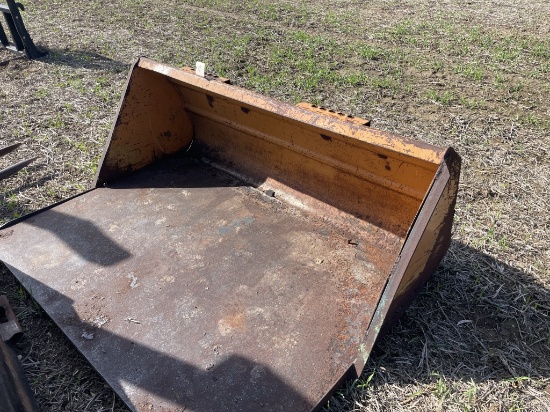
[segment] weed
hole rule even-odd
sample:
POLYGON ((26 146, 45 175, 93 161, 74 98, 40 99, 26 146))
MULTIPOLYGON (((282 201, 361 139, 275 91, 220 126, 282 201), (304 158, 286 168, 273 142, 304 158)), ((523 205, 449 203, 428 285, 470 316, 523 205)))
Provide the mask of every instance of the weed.
POLYGON ((522 124, 537 127, 535 128, 545 129, 550 127, 550 118, 545 118, 539 117, 533 114, 529 113, 521 116, 517 120, 522 124))
POLYGON ((344 75, 341 79, 343 84, 354 87, 361 86, 367 84, 368 80, 368 76, 364 73, 360 72, 355 72, 357 73, 351 73, 344 75))
POLYGON ((532 55, 539 58, 546 59, 550 59, 550 42, 536 42, 531 48, 530 50, 532 55))
POLYGON ((355 386, 359 389, 363 389, 369 386, 370 383, 374 377, 376 372, 376 369, 374 369, 368 377, 364 380, 357 380, 357 382, 355 386))
POLYGON ((494 73, 494 80, 493 84, 497 87, 499 87, 506 83, 506 81, 505 77, 498 71, 494 73))
POLYGON ((375 61, 380 59, 383 55, 383 54, 382 50, 375 47, 373 47, 367 44, 360 45, 357 51, 360 56, 368 60, 373 60, 375 61))
POLYGON ((370 83, 371 87, 385 89, 396 89, 397 87, 397 83, 395 79, 389 76, 384 76, 386 77, 378 78, 380 77, 375 77, 370 79, 370 83))
POLYGON ((336 13, 330 10, 325 18, 325 22, 330 26, 335 26, 339 25, 340 21, 337 17, 336 13))
POLYGON ((46 98, 49 94, 48 90, 46 88, 42 87, 34 93, 34 97, 40 99, 46 98))
POLYGON ((431 63, 431 69, 433 73, 436 73, 442 71, 444 67, 444 63, 441 61, 437 60, 431 63))
POLYGON ((465 411, 471 411, 475 408, 471 405, 475 404, 476 400, 476 396, 478 391, 478 388, 475 382, 472 379, 471 383, 471 387, 466 391, 466 400, 465 411))
POLYGON ((505 235, 499 239, 498 244, 501 249, 506 250, 508 249, 507 236, 505 235))
POLYGON ((413 32, 413 25, 412 20, 405 20, 398 23, 389 29, 388 32, 393 39, 403 40, 401 39, 408 38, 413 32))
POLYGON ((445 105, 449 105, 454 99, 454 97, 452 92, 448 90, 443 91, 442 93, 432 90, 428 90, 427 93, 427 98, 433 102, 438 103, 445 105))
POLYGON ((22 299, 26 298, 26 293, 22 286, 23 285, 19 285, 18 290, 18 292, 17 292, 20 299, 22 299))
POLYGON ((475 110, 485 107, 486 103, 484 100, 472 98, 471 99, 463 97, 460 98, 460 103, 461 105, 470 109, 475 110))
POLYGON ((455 67, 454 71, 458 74, 471 79, 475 81, 481 81, 485 76, 484 72, 476 62, 471 64, 461 64, 455 67))
POLYGON ((49 127, 56 129, 60 129, 64 127, 65 127, 65 123, 63 119, 60 114, 58 114, 54 117, 49 119, 48 124, 49 127))
POLYGON ((435 372, 431 374, 438 377, 434 390, 434 394, 440 401, 441 402, 447 397, 450 392, 450 390, 445 381, 444 377, 443 377, 439 374, 435 372))
POLYGON ((498 62, 507 63, 513 62, 513 61, 517 59, 520 54, 520 51, 518 50, 505 47, 496 47, 493 51, 493 59, 498 62))

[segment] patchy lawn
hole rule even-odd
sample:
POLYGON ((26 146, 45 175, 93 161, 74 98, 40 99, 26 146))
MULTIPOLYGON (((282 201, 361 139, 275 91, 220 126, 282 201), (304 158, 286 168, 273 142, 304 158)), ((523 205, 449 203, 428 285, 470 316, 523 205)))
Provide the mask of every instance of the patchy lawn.
MULTIPOLYGON (((31 167, 0 184, 0 223, 81 192, 90 185, 131 63, 142 54, 176 66, 192 66, 197 59, 206 62, 208 71, 230 78, 236 84, 288 102, 307 101, 373 120, 371 126, 442 146, 452 145, 464 159, 452 247, 435 275, 390 335, 380 340, 360 380, 349 383, 326 404, 326 411, 420 410, 547 411, 550 404, 550 24, 550 6, 546 0, 477 2, 473 1, 321 1, 314 2, 257 0, 238 3, 222 0, 149 2, 144 0, 86 1, 26 0, 23 18, 37 45, 51 55, 38 61, 14 60, 0 67, 0 147, 18 141, 26 144, 14 154, 0 160, 0 168, 24 157, 40 157, 31 167)), ((0 292, 8 295, 27 334, 18 348, 36 398, 44 411, 87 410, 128 410, 5 269, 0 270, 0 292)), ((13 56, 0 50, 0 62, 13 56)))

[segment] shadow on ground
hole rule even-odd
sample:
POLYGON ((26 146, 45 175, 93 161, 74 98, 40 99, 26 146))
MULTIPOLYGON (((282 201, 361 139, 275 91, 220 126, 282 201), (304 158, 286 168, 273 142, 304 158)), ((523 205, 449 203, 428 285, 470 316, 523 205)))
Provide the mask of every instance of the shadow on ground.
MULTIPOLYGON (((9 191, 6 193, 18 193, 33 187, 42 186, 46 183, 56 178, 54 173, 50 173, 35 180, 31 178, 26 180, 20 185, 13 188, 10 187, 9 191)), ((28 170, 30 176, 32 176, 33 172, 37 170, 41 165, 33 167, 27 167, 27 172, 28 170)), ((2 193, 0 193, 0 203, 8 201, 7 197, 2 193)))
POLYGON ((49 55, 39 60, 47 64, 66 66, 77 69, 98 70, 107 70, 119 73, 129 71, 130 64, 115 60, 109 58, 88 50, 70 50, 55 48, 51 48, 47 50, 48 54, 49 55))
POLYGON ((550 378, 550 291, 530 275, 461 242, 454 240, 445 259, 419 296, 387 335, 379 339, 366 366, 361 379, 351 382, 331 399, 327 411, 347 411, 358 410, 354 401, 364 402, 378 393, 388 382, 403 388, 408 384, 435 384, 439 382, 462 382, 470 384, 480 384, 486 382, 517 382, 550 378))
MULTIPOLYGON (((50 173, 35 180, 31 179, 14 188, 10 188, 6 191, 0 182, 0 226, 2 226, 2 219, 5 219, 4 224, 8 222, 9 220, 14 219, 19 216, 24 216, 32 212, 30 208, 22 204, 17 197, 12 196, 27 189, 34 187, 42 186, 55 178, 54 174, 50 173)), ((31 166, 26 169, 31 177, 35 168, 42 167, 39 165, 37 166, 31 166)))

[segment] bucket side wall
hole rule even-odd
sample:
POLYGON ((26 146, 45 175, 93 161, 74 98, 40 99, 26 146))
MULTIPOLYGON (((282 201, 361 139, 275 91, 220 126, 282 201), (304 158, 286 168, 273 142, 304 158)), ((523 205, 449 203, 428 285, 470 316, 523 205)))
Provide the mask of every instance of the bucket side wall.
POLYGON ((156 160, 184 149, 191 144, 193 132, 192 124, 187 114, 182 108, 177 92, 162 74, 142 69, 135 65, 131 71, 125 93, 122 100, 96 176, 95 187, 99 187, 121 176, 143 168, 156 160))
POLYGON ((399 258, 390 274, 388 281, 370 325, 366 333, 365 341, 361 348, 361 355, 355 363, 357 373, 360 374, 377 339, 387 333, 391 327, 418 294, 425 283, 436 269, 448 249, 451 241, 453 221, 460 173, 461 159, 453 149, 449 148, 439 169, 426 199, 423 204, 400 254, 399 258))

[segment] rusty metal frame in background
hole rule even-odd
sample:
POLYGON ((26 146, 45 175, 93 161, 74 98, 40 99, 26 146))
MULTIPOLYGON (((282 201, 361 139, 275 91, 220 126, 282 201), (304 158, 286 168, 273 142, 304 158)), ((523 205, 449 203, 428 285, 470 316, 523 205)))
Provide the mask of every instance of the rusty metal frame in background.
POLYGON ((0 410, 3 412, 38 412, 39 410, 31 390, 26 379, 21 363, 10 346, 10 344, 18 340, 21 336, 23 332, 11 307, 6 296, 0 294, 0 410))

